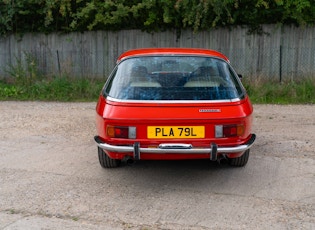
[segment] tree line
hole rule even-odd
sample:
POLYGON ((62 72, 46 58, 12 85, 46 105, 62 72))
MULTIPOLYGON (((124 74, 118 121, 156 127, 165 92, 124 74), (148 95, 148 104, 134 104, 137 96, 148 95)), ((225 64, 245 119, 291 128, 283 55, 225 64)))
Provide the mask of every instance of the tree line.
POLYGON ((0 3, 0 35, 2 36, 14 33, 39 32, 43 33, 60 32, 85 31, 90 30, 108 30, 137 29, 150 32, 174 29, 180 32, 183 29, 193 29, 195 32, 218 27, 245 26, 249 27, 249 32, 261 32, 261 24, 292 24, 300 26, 311 25, 315 25, 315 0, 2 0, 0 3))

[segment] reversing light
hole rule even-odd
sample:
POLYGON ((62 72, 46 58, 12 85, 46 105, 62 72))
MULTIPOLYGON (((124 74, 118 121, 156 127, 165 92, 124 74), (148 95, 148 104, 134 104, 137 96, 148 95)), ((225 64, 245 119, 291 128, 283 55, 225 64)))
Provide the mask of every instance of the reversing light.
POLYGON ((132 127, 114 126, 108 125, 106 128, 106 132, 108 137, 114 138, 118 138, 135 139, 136 137, 136 127, 132 127))
POLYGON ((244 129, 245 131, 244 125, 240 124, 235 124, 231 125, 216 125, 215 128, 215 136, 216 138, 231 137, 242 136, 244 133, 244 129))

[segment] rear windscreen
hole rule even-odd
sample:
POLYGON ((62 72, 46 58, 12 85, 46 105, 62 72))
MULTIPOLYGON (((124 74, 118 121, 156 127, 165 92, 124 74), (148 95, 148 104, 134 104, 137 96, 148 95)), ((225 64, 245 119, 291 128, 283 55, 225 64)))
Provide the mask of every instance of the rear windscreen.
POLYGON ((104 90, 104 94, 116 99, 127 100, 229 100, 244 97, 244 90, 237 76, 228 63, 223 60, 209 57, 191 56, 147 56, 145 57, 136 57, 127 59, 118 64, 106 83, 104 90))

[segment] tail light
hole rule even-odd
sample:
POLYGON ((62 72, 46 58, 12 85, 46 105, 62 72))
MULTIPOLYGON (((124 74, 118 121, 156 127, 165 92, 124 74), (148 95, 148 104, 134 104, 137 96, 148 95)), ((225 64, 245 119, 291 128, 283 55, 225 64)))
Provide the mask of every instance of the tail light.
POLYGON ((232 125, 216 125, 215 128, 215 137, 218 138, 231 137, 242 136, 244 133, 245 129, 244 125, 240 124, 234 124, 232 125))
POLYGON ((118 126, 114 126, 108 125, 106 128, 106 132, 108 137, 115 138, 136 139, 136 127, 132 127, 118 126))

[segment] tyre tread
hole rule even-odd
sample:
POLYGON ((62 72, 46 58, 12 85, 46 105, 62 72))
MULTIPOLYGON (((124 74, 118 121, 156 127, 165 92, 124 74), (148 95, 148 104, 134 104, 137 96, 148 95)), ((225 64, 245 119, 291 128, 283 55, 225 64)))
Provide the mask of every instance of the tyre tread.
POLYGON ((102 149, 98 147, 98 153, 99 161, 100 165, 104 168, 115 168, 120 166, 121 160, 113 159, 108 156, 102 149))
POLYGON ((238 167, 242 167, 246 165, 248 161, 249 157, 250 150, 248 150, 250 149, 246 150, 242 156, 235 158, 230 158, 229 160, 229 164, 232 166, 238 167))

